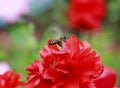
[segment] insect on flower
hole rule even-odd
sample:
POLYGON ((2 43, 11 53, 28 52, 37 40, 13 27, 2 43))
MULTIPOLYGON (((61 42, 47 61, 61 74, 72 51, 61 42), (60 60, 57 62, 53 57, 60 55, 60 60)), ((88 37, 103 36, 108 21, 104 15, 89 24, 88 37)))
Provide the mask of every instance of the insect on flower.
POLYGON ((58 46, 62 47, 62 42, 66 42, 66 36, 62 36, 57 39, 55 39, 49 42, 49 45, 53 45, 57 44, 58 46))
MULTIPOLYGON (((64 36, 57 39, 56 37, 57 43, 54 39, 48 41, 48 45, 45 45, 43 49, 39 53, 42 59, 43 60, 35 60, 35 62, 25 68, 28 72, 28 78, 24 88, 97 88, 94 81, 101 75, 104 69, 104 65, 101 63, 100 56, 95 50, 92 50, 90 44, 87 42, 83 42, 78 38, 74 35, 73 34, 71 38, 65 37, 64 36), (55 45, 59 45, 59 42, 62 43, 62 47, 58 47, 55 45), (54 40, 54 44, 53 42, 54 40)), ((105 87, 108 88, 110 87, 105 87)))

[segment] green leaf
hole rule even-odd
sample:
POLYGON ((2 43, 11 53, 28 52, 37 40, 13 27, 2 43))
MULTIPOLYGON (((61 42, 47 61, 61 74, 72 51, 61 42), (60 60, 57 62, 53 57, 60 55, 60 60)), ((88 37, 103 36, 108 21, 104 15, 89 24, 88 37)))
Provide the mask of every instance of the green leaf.
POLYGON ((10 26, 9 25, 8 29, 10 33, 12 39, 16 46, 18 46, 22 48, 22 47, 25 48, 33 48, 36 44, 36 42, 34 36, 33 37, 34 31, 34 25, 32 24, 18 24, 10 26))

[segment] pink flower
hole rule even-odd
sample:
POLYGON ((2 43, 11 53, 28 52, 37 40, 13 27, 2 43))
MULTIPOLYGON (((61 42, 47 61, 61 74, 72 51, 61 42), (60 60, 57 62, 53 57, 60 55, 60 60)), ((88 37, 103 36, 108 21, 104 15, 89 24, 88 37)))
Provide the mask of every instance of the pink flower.
POLYGON ((13 23, 17 21, 21 15, 26 14, 28 11, 28 5, 27 0, 4 0, 0 1, 0 18, 1 18, 9 23, 13 23))
POLYGON ((0 74, 3 74, 7 71, 11 70, 10 65, 9 67, 8 63, 4 62, 0 62, 0 74))
POLYGON ((42 57, 42 61, 37 60, 32 64, 30 66, 26 67, 26 69, 29 73, 28 76, 28 80, 26 86, 26 88, 95 88, 94 81, 97 78, 102 74, 104 66, 101 64, 100 57, 96 52, 91 50, 91 47, 89 43, 80 41, 77 37, 73 35, 72 37, 67 39, 66 42, 62 42, 62 46, 60 50, 57 45, 49 45, 45 46, 43 50, 40 51, 40 56, 42 57))
POLYGON ((99 77, 95 80, 96 88, 118 88, 114 86, 116 85, 115 84, 117 79, 117 74, 113 69, 109 67, 106 67, 105 66, 104 71, 100 77, 99 77))

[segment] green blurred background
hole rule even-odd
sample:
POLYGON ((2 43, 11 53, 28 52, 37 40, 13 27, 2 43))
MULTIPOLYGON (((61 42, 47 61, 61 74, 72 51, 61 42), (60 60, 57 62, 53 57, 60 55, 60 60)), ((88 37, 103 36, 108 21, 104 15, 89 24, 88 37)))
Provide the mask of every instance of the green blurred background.
MULTIPOLYGON (((77 33, 69 28, 67 24, 67 22, 65 12, 68 4, 66 0, 52 0, 48 2, 45 0, 47 2, 42 2, 36 6, 36 4, 31 6, 32 10, 31 10, 30 14, 29 14, 25 16, 17 22, 13 24, 5 24, 7 25, 1 27, 0 30, 0 61, 4 61, 10 64, 11 68, 16 72, 22 72, 23 76, 23 81, 24 79, 25 81, 27 72, 23 69, 34 61, 34 59, 40 59, 39 52, 43 47, 45 45, 46 45, 48 40, 52 38, 58 38, 58 37, 63 35, 70 36, 73 34, 77 35, 82 41, 86 41, 90 42, 92 47, 100 54, 103 62, 106 66, 110 66, 114 68, 117 72, 119 77, 120 75, 120 0, 106 0, 107 8, 107 15, 103 23, 104 27, 102 31, 93 35, 89 35, 86 33, 77 33), (26 20, 30 20, 27 23, 26 20)), ((118 85, 120 85, 120 80, 117 81, 118 85)))

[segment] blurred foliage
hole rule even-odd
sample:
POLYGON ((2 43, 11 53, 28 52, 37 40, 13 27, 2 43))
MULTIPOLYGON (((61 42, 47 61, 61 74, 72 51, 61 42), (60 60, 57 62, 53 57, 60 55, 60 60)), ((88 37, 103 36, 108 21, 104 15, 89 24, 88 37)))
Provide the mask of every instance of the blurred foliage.
MULTIPOLYGON (((9 63, 15 72, 21 72, 23 73, 23 77, 24 81, 27 73, 23 68, 27 66, 35 60, 33 59, 40 59, 39 52, 39 50, 43 49, 44 45, 46 45, 48 40, 52 38, 53 39, 63 35, 69 36, 73 34, 77 35, 81 40, 86 41, 86 40, 90 42, 92 47, 100 54, 103 62, 106 66, 110 66, 114 68, 118 73, 119 77, 120 75, 120 68, 119 70, 120 64, 120 0, 107 0, 107 15, 105 20, 104 21, 104 28, 102 32, 91 35, 79 33, 77 33, 73 31, 68 27, 66 17, 67 0, 56 0, 58 1, 50 0, 46 0, 46 3, 42 0, 40 1, 42 6, 40 8, 38 3, 36 7, 38 8, 37 10, 34 8, 36 4, 31 7, 33 9, 38 13, 33 18, 30 14, 27 19, 30 22, 20 21, 14 24, 10 24, 4 27, 5 28, 0 28, 0 61, 5 61, 9 63)), ((31 11, 31 13, 36 14, 34 11, 31 11)), ((120 81, 118 81, 119 86, 120 85, 120 81)), ((23 20, 26 20, 26 16, 25 19, 23 20)))

